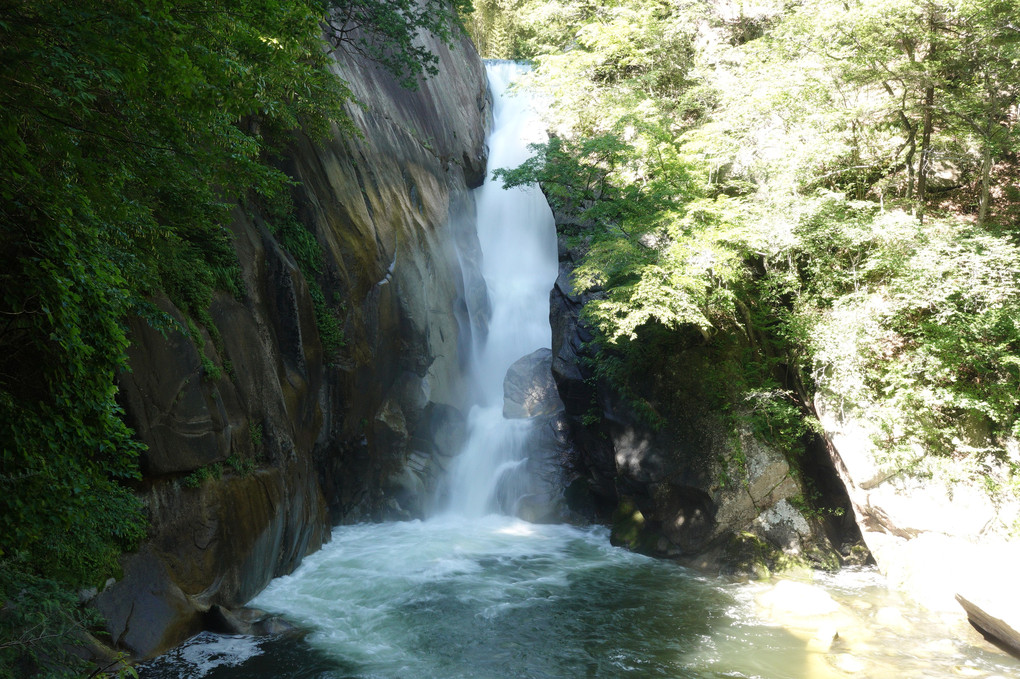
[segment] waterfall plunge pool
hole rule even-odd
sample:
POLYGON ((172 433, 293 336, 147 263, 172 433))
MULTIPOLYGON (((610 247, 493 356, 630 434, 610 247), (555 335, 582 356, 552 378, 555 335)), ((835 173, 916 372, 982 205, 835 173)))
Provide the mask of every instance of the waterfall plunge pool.
POLYGON ((726 581, 611 546, 605 529, 530 524, 501 515, 470 519, 450 515, 426 521, 336 527, 331 543, 306 559, 294 574, 276 579, 250 605, 284 616, 302 632, 262 638, 204 634, 140 669, 141 679, 496 679, 509 678, 548 679, 648 677, 699 678, 815 679, 857 676, 873 678, 1008 677, 1020 675, 1020 661, 956 637, 958 630, 929 617, 888 590, 874 570, 815 576, 840 607, 838 632, 845 638, 821 644, 817 632, 770 617, 761 604, 773 589, 767 583, 726 581))

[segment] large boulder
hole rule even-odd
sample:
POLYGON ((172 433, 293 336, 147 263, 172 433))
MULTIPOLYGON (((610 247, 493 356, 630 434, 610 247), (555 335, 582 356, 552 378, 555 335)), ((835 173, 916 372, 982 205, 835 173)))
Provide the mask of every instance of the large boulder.
POLYGON ((568 494, 576 510, 612 525, 613 542, 653 555, 671 557, 707 569, 761 573, 758 560, 773 568, 786 556, 799 557, 827 567, 839 562, 838 548, 848 552, 855 536, 833 531, 818 516, 804 515, 809 493, 802 476, 793 470, 784 451, 754 433, 745 403, 731 402, 726 410, 737 415, 726 417, 719 403, 706 396, 705 380, 718 379, 715 362, 720 358, 705 347, 699 332, 673 331, 660 360, 650 361, 647 374, 633 377, 627 394, 590 367, 606 357, 592 354, 592 334, 581 318, 581 309, 598 291, 579 295, 571 285, 571 273, 584 250, 560 237, 560 274, 551 293, 552 375, 564 403, 574 451, 568 461, 571 477, 568 494))
POLYGON ((882 439, 876 425, 847 408, 834 408, 835 397, 819 391, 815 398, 815 409, 825 433, 828 451, 851 499, 853 511, 865 541, 879 568, 887 575, 891 583, 931 610, 963 617, 964 611, 956 600, 957 593, 973 599, 1001 599, 1001 592, 1013 590, 1015 565, 1020 561, 1020 544, 1012 538, 1016 526, 1020 524, 1020 505, 1006 493, 990 493, 983 479, 958 479, 954 484, 914 476, 893 465, 875 442, 882 439))
POLYGON ((532 522, 558 521, 567 518, 567 510, 564 500, 564 463, 572 454, 566 415, 552 376, 552 352, 545 347, 517 360, 508 370, 504 380, 504 417, 514 420, 522 420, 521 425, 525 430, 527 439, 526 447, 530 454, 524 463, 507 470, 498 481, 496 489, 496 501, 501 510, 532 522))
POLYGON ((504 404, 503 411, 504 417, 512 419, 527 418, 550 414, 563 410, 563 404, 556 389, 552 374, 552 353, 550 349, 542 348, 520 359, 510 366, 504 381, 504 404))

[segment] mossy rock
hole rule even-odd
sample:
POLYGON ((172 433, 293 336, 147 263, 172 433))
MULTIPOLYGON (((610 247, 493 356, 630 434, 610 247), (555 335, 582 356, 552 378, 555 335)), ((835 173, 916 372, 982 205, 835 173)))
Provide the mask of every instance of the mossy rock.
POLYGON ((612 545, 623 547, 639 553, 653 555, 658 554, 658 546, 664 538, 658 531, 653 530, 640 510, 631 500, 625 498, 620 500, 613 514, 610 539, 612 545))
POLYGON ((789 554, 776 547, 763 538, 751 532, 742 532, 731 535, 722 552, 723 573, 756 579, 769 579, 773 574, 789 572, 793 570, 809 568, 811 564, 802 557, 789 554))

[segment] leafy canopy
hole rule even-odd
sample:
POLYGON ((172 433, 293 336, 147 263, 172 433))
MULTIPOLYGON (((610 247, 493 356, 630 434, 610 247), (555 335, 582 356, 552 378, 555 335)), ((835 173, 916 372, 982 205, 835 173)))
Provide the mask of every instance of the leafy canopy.
POLYGON ((449 44, 464 29, 462 17, 469 16, 474 9, 470 0, 319 0, 321 15, 325 17, 328 41, 337 50, 360 54, 377 62, 398 78, 402 85, 412 89, 417 87, 419 76, 437 74, 438 57, 417 39, 419 32, 429 33, 449 44))
MULTIPOLYGON (((1020 34, 1011 18, 1020 15, 1016 0, 864 0, 744 5, 623 0, 599 4, 538 0, 484 2, 470 27, 495 56, 531 58, 536 67, 528 84, 549 99, 552 139, 521 167, 495 173, 508 185, 540 181, 576 250, 575 286, 588 294, 584 314, 595 330, 596 372, 653 410, 669 406, 667 358, 685 351, 715 357, 702 382, 727 393, 717 406, 736 403, 768 421, 787 422, 796 410, 803 426, 778 426, 792 451, 807 431, 813 392, 822 392, 863 421, 880 422, 875 442, 892 468, 929 474, 932 464, 917 465, 918 456, 959 466, 951 475, 1007 479, 1020 490, 1020 462, 1008 452, 1020 431, 1015 395, 1020 392, 1016 224, 1020 196, 1013 187, 1017 173, 1020 34)), ((676 358, 676 385, 684 383, 684 358, 676 358)))

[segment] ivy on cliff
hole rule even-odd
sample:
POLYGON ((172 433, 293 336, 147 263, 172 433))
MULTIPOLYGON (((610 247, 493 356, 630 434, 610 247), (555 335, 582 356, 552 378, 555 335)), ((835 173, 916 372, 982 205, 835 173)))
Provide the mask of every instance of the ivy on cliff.
POLYGON ((237 264, 227 227, 231 210, 241 202, 275 203, 288 193, 291 182, 272 161, 296 129, 318 138, 336 124, 343 132, 354 133, 344 108, 352 95, 331 69, 330 51, 348 44, 344 34, 324 40, 323 21, 357 15, 358 37, 368 52, 404 81, 434 71, 435 59, 413 40, 419 30, 432 30, 449 41, 460 28, 446 5, 395 3, 312 0, 6 0, 0 6, 0 447, 0 677, 59 674, 80 617, 72 599, 53 592, 98 585, 117 572, 117 557, 146 534, 142 508, 129 488, 139 475, 136 461, 140 446, 122 420, 115 379, 126 367, 126 317, 138 313, 157 325, 169 322, 146 299, 161 289, 216 336, 207 310, 213 288, 237 289, 237 264))

